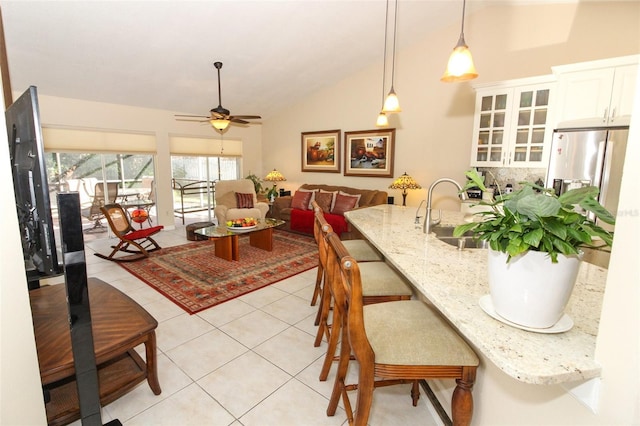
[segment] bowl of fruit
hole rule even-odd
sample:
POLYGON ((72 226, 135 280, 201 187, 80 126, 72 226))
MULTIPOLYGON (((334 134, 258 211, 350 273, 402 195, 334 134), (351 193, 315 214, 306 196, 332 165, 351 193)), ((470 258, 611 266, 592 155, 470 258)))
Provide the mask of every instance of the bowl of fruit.
POLYGON ((235 232, 243 232, 251 230, 256 228, 257 224, 256 219, 252 218, 243 218, 239 219, 235 219, 226 221, 226 225, 228 230, 235 232))

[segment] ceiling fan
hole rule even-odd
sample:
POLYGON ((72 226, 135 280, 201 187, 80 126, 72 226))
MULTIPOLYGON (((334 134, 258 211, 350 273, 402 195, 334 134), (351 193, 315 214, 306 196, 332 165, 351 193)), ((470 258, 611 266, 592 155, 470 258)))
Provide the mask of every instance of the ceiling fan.
POLYGON ((177 121, 181 121, 210 122, 213 127, 218 131, 221 132, 227 128, 229 124, 233 123, 240 124, 251 124, 246 120, 257 119, 261 119, 261 117, 257 115, 231 115, 229 110, 223 107, 221 103, 221 94, 220 71, 223 65, 222 62, 214 62, 214 66, 217 70, 218 78, 218 92, 219 104, 216 108, 210 109, 210 116, 182 115, 179 114, 175 115, 177 121))

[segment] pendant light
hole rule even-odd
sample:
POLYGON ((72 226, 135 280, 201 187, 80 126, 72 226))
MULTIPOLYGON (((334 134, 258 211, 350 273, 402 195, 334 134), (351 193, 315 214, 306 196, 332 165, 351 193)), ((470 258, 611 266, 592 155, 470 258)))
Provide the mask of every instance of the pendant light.
POLYGON ((462 23, 460 36, 458 42, 450 56, 445 72, 440 81, 447 82, 456 82, 470 80, 478 77, 470 51, 464 39, 464 20, 466 0, 463 0, 462 23))
MULTIPOLYGON (((402 111, 399 105, 399 101, 394 89, 395 70, 396 52, 395 54, 396 48, 397 22, 398 4, 398 0, 395 0, 394 27, 393 33, 394 33, 393 41, 392 64, 392 69, 391 86, 390 91, 384 103, 383 112, 388 113, 397 113, 402 111)), ((386 48, 386 40, 385 42, 385 50, 386 48)), ((385 41, 386 39, 386 32, 385 34, 385 41)))
POLYGON ((386 1, 385 22, 384 49, 383 50, 383 71, 382 94, 382 109, 379 114, 376 121, 376 127, 385 127, 389 125, 388 119, 386 114, 383 109, 384 109, 385 92, 386 74, 386 58, 387 54, 386 50, 387 44, 388 22, 388 6, 389 0, 386 1))

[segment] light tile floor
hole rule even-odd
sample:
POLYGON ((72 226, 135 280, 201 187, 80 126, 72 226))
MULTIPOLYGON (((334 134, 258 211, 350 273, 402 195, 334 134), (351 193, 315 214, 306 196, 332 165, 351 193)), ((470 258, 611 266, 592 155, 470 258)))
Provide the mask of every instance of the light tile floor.
MULTIPOLYGON (((125 425, 231 425, 235 426, 336 425, 346 424, 346 416, 341 403, 334 418, 326 416, 326 409, 333 384, 333 373, 325 383, 317 380, 327 343, 316 349, 313 345, 316 328, 313 324, 316 308, 309 305, 317 269, 311 270, 191 316, 116 264, 91 255, 96 251, 107 252, 115 240, 103 238, 85 238, 88 275, 98 277, 123 291, 139 303, 157 319, 158 370, 162 393, 156 397, 145 381, 129 393, 102 409, 102 422, 118 419, 125 425)), ((437 425, 441 423, 422 394, 418 406, 412 408, 409 385, 376 389, 369 425, 437 425)), ((159 244, 164 247, 187 243, 184 226, 176 220, 176 230, 166 230, 157 235, 159 244)), ((350 370, 351 381, 355 382, 354 365, 350 370)), ((143 358, 144 350, 137 348, 143 358)))

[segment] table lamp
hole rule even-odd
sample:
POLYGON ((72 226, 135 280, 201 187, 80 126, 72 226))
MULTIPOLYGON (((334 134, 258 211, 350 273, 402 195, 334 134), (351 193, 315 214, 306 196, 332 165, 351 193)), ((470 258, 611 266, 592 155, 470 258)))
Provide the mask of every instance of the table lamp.
POLYGON ((407 189, 421 189, 421 186, 410 176, 406 172, 395 180, 389 187, 389 189, 402 189, 403 202, 402 206, 406 206, 407 189))
MULTIPOLYGON (((270 172, 267 175, 264 179, 264 181, 275 182, 286 181, 286 178, 278 171, 275 169, 270 172)), ((272 202, 275 200, 276 192, 277 194, 276 187, 277 183, 274 183, 272 188, 268 192, 269 201, 272 202)))

